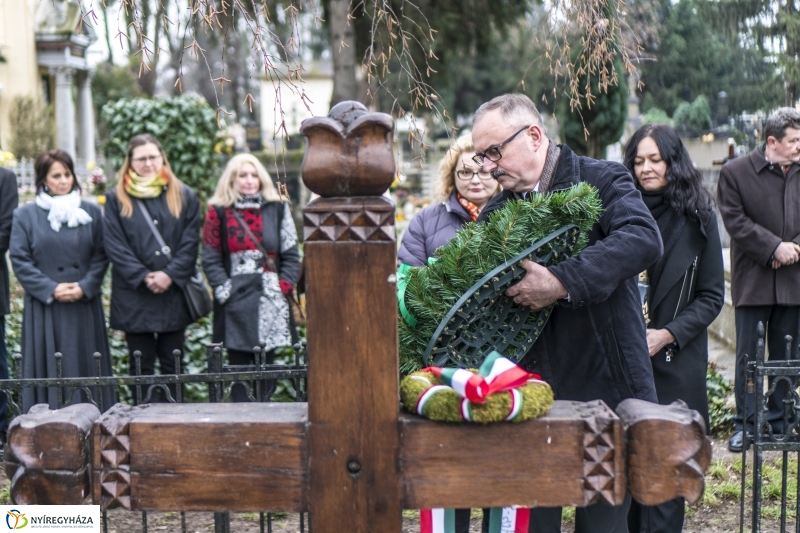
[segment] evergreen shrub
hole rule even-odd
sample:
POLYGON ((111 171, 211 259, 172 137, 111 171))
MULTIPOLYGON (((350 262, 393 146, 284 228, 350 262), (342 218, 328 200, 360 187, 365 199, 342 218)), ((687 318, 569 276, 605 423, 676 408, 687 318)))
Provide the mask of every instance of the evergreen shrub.
POLYGON ((219 177, 218 159, 214 151, 215 139, 219 131, 214 110, 201 98, 183 96, 169 99, 146 99, 142 98, 126 99, 110 102, 103 107, 101 116, 108 129, 109 138, 104 148, 105 154, 114 169, 120 169, 127 153, 128 142, 135 135, 149 133, 158 138, 162 145, 175 175, 196 192, 203 202, 212 194, 219 177))

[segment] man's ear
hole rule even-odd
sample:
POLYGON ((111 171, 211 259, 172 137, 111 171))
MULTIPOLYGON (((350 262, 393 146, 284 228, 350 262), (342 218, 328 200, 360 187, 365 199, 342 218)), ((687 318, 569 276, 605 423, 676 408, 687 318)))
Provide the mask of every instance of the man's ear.
POLYGON ((779 141, 779 140, 773 136, 768 136, 766 140, 767 147, 768 146, 772 147, 780 142, 779 141))
POLYGON ((530 136, 533 144, 534 151, 538 151, 542 145, 544 141, 545 137, 543 132, 540 126, 536 125, 531 125, 525 133, 530 136))

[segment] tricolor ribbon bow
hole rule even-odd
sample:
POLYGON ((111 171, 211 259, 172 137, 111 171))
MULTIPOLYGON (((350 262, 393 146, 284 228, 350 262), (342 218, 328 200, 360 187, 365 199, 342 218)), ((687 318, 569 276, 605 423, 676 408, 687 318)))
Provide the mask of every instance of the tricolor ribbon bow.
POLYGON ((477 374, 465 369, 430 367, 420 370, 433 374, 462 397, 473 403, 483 404, 488 396, 499 392, 513 390, 523 385, 530 379, 542 379, 538 375, 529 373, 496 351, 492 351, 482 364, 477 374))
POLYGON ((483 362, 477 374, 469 370, 452 368, 428 367, 419 371, 433 374, 442 381, 442 385, 434 385, 429 388, 419 397, 416 407, 416 412, 422 416, 425 404, 437 393, 443 390, 452 389, 462 398, 461 413, 464 420, 468 421, 472 420, 471 411, 471 404, 483 404, 490 395, 506 391, 510 392, 512 401, 511 408, 506 420, 511 420, 516 416, 522 405, 522 395, 517 389, 531 380, 541 380, 540 376, 526 371, 496 351, 492 351, 483 362))

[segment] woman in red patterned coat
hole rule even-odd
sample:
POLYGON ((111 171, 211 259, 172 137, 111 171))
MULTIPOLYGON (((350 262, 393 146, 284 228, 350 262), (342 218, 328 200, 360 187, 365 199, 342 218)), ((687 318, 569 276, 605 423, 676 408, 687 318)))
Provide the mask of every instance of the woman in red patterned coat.
MULTIPOLYGON (((231 365, 248 365, 254 363, 254 347, 263 346, 268 364, 274 359, 274 348, 293 344, 294 331, 287 296, 293 289, 299 275, 300 263, 297 234, 287 201, 281 198, 262 164, 251 154, 239 154, 229 161, 211 199, 204 225, 202 256, 204 270, 215 295, 213 337, 215 342, 223 342, 231 365)), ((242 385, 234 385, 232 395, 235 401, 246 401, 247 395, 242 385)))

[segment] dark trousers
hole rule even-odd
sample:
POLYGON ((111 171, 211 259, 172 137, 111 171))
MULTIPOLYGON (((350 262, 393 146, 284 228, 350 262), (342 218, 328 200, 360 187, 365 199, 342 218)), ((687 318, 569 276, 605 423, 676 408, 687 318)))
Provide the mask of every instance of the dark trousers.
POLYGON ((677 498, 656 506, 644 506, 632 500, 628 518, 628 533, 682 533, 685 511, 685 499, 677 498))
MULTIPOLYGON (((230 365, 255 365, 255 353, 247 351, 228 350, 228 360, 230 365)), ((247 402, 251 401, 248 396, 247 388, 243 383, 235 382, 232 386, 231 393, 231 397, 234 402, 247 402)), ((263 396, 268 394, 271 389, 272 380, 263 380, 259 382, 263 396)), ((265 351, 264 358, 265 364, 273 364, 275 355, 273 350, 265 351)), ((258 400, 256 395, 255 382, 249 382, 251 395, 258 400)))
MULTIPOLYGON (((576 508, 575 533, 628 533, 628 511, 632 502, 629 493, 621 506, 614 506, 599 504, 576 508)), ((544 508, 535 508, 530 510, 529 533, 560 533, 562 521, 562 507, 546 507, 544 508)), ((455 509, 455 533, 469 533, 470 509, 455 509)), ((489 533, 490 509, 483 509, 482 533, 489 533)), ((637 530, 631 529, 631 533, 637 533, 637 530)))
MULTIPOLYGON (((172 354, 177 349, 183 354, 184 349, 185 329, 180 331, 160 333, 134 333, 126 332, 126 339, 129 351, 130 375, 136 375, 136 359, 133 352, 140 351, 141 375, 155 375, 155 361, 158 360, 160 368, 160 373, 164 375, 181 373, 182 357, 177 358, 172 354)), ((155 403, 167 401, 163 388, 159 386, 150 388, 146 387, 141 387, 142 403, 155 403)), ((177 388, 175 384, 166 385, 173 400, 177 400, 177 388)), ((133 394, 134 403, 139 403, 135 388, 133 394)))
MULTIPOLYGON (((0 379, 8 379, 9 377, 8 359, 7 348, 5 342, 5 316, 0 314, 0 329, 3 333, 3 339, 0 343, 0 379)), ((5 393, 0 392, 0 438, 1 436, 4 443, 5 439, 5 432, 7 428, 7 405, 8 401, 5 393)))
MULTIPOLYGON (((628 533, 627 516, 631 501, 630 495, 626 494, 625 502, 618 506, 614 506, 602 504, 597 504, 577 508, 575 519, 575 533, 628 533)), ((544 507, 531 509, 530 514, 529 533, 561 533, 562 507, 544 507)), ((486 527, 488 517, 484 514, 484 527, 486 527)))
MULTIPOLYGON (((751 361, 755 360, 758 339, 757 332, 757 324, 763 321, 766 331, 766 340, 769 351, 769 359, 774 361, 786 359, 786 343, 784 338, 787 334, 793 337, 790 358, 797 359, 800 339, 800 306, 774 306, 746 306, 736 307, 735 312, 737 342, 736 355, 735 384, 736 413, 734 420, 736 430, 742 430, 746 418, 748 431, 752 431, 755 408, 755 397, 748 395, 746 406, 747 411, 744 415, 746 378, 745 355, 751 361)), ((774 393, 767 400, 768 413, 767 418, 774 431, 783 432, 783 408, 782 401, 786 393, 786 381, 780 381, 774 393)), ((772 387, 772 377, 768 384, 772 387)))

